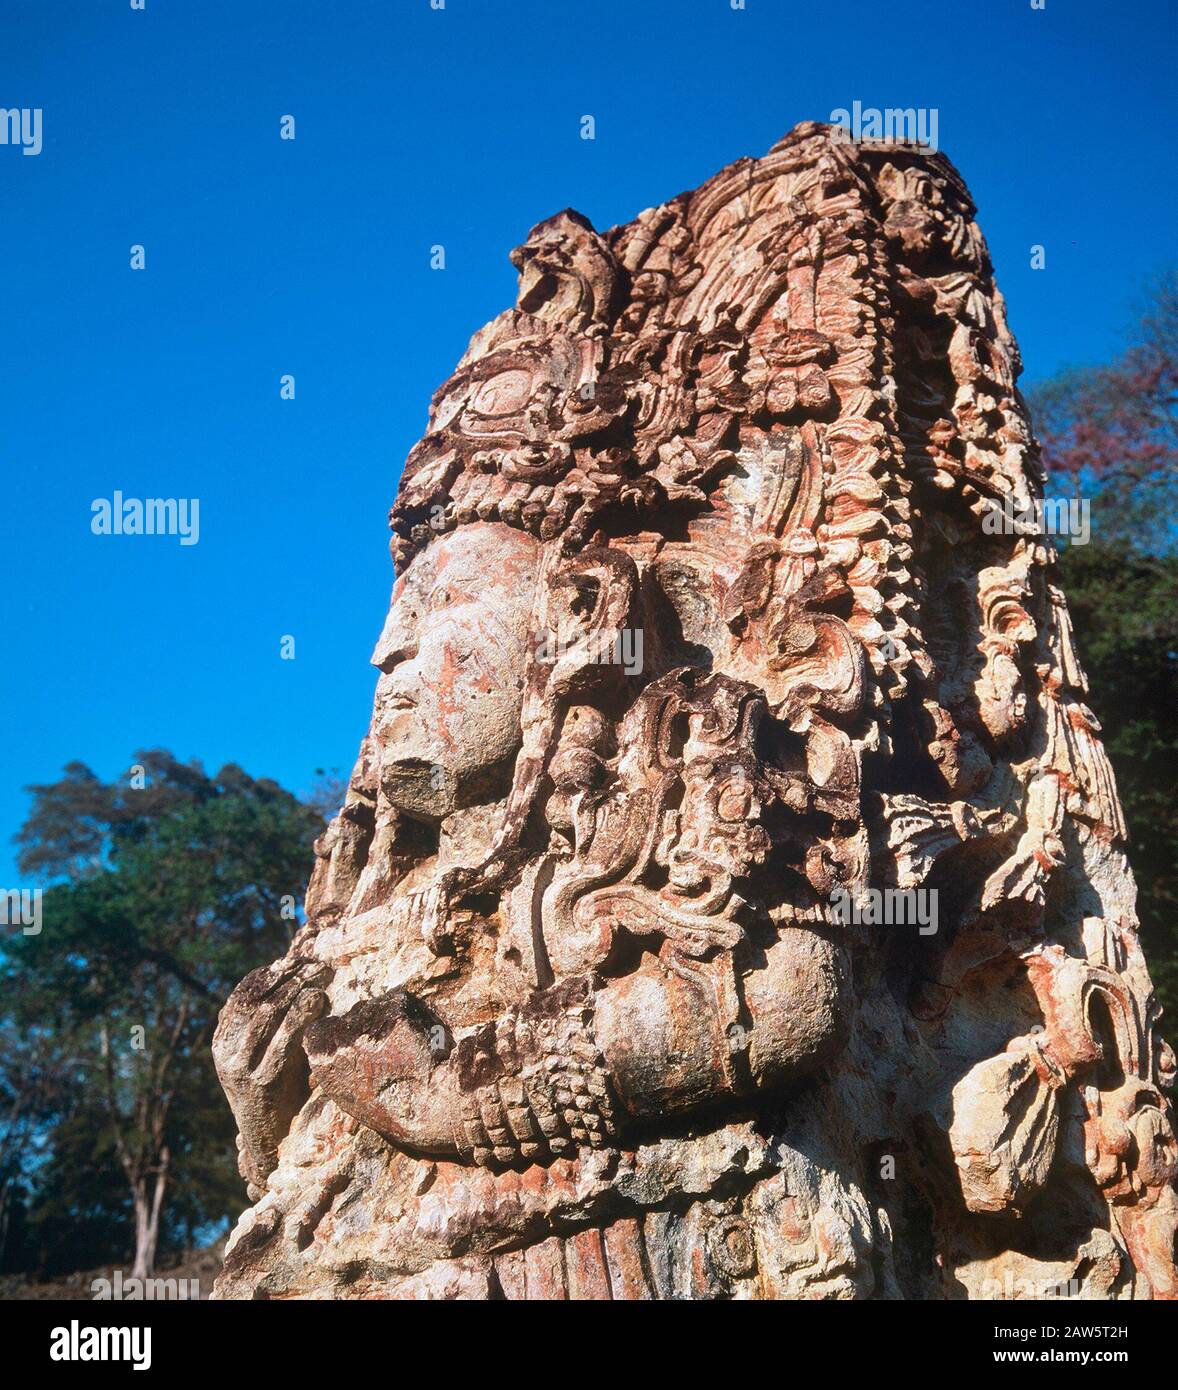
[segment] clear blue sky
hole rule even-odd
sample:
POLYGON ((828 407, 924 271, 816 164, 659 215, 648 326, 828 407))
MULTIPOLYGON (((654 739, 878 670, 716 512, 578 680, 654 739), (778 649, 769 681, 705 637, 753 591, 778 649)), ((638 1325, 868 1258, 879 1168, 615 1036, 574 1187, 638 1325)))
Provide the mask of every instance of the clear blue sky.
POLYGON ((42 107, 44 150, 35 158, 0 145, 0 315, 6 343, 0 375, 0 433, 9 573, 0 610, 9 673, 0 696, 0 886, 17 883, 7 845, 28 807, 21 788, 80 758, 108 778, 126 767, 134 748, 161 745, 214 769, 229 760, 303 791, 319 766, 348 768, 367 722, 375 674, 367 664, 392 586, 385 519, 407 451, 423 431, 430 394, 450 372, 473 331, 514 299, 515 274, 506 257, 537 220, 571 204, 603 228, 696 184, 735 157, 761 153, 791 125, 851 104, 937 107, 940 144, 962 171, 976 199, 1031 379, 1114 353, 1146 281, 1174 259, 1173 4, 1006 0, 826 4, 719 0, 447 0, 442 12, 422 0, 149 0, 141 13, 124 0, 5 0, 0 26, 0 107, 42 107), (200 544, 93 537, 90 503, 119 489, 126 495, 199 497, 200 544), (281 374, 296 375, 297 400, 279 400, 281 374), (146 247, 146 270, 128 268, 132 243, 146 247), (432 244, 446 246, 446 270, 428 268, 432 244), (579 139, 581 115, 596 117, 596 141, 579 139), (296 141, 279 140, 279 120, 295 115, 296 141), (297 659, 279 660, 282 635, 295 635, 297 659), (1029 269, 1034 243, 1046 246, 1047 269, 1029 269))

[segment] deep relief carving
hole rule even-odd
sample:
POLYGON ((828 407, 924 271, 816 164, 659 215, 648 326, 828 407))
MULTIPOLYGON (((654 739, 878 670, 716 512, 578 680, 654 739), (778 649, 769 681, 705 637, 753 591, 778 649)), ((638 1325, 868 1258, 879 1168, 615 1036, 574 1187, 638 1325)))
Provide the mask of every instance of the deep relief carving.
POLYGON ((237 1123, 249 1198, 218 1286, 219 1297, 961 1298, 1071 1286, 1083 1297, 1173 1297, 1176 1151, 1168 1093, 1174 1071, 1136 936, 1123 818, 1043 537, 991 534, 981 523, 992 503, 1041 496, 1042 476, 1016 381, 1020 365, 966 187, 943 156, 835 141, 824 126, 801 125, 770 151, 603 235, 571 210, 542 222, 516 252, 518 303, 476 334, 409 457, 390 519, 398 581, 378 645, 375 707, 343 808, 319 844, 304 925, 284 960, 243 980, 223 1011, 213 1050, 237 1123), (836 910, 877 890, 938 895, 929 933, 836 910))

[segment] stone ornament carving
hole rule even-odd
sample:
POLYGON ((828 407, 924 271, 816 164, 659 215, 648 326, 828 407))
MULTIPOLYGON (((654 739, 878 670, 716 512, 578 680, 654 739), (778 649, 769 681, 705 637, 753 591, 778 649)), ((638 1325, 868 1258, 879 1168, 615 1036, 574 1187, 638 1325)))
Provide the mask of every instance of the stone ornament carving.
POLYGON ((1044 537, 983 529, 987 507, 1008 500, 1024 512, 1044 483, 1016 380, 1020 363, 966 188, 943 156, 842 141, 826 126, 805 124, 769 151, 602 235, 573 211, 548 219, 511 256, 520 273, 519 302, 476 334, 408 460, 391 517, 397 585, 378 647, 375 707, 343 808, 319 844, 302 927, 285 959, 244 979, 223 1010, 213 1050, 235 1116, 251 1203, 230 1240, 219 1298, 771 1298, 1174 1297, 1175 1139, 1167 1093, 1175 1071, 1138 943, 1123 821, 1044 537), (887 894, 937 902, 934 929, 837 908, 887 894))

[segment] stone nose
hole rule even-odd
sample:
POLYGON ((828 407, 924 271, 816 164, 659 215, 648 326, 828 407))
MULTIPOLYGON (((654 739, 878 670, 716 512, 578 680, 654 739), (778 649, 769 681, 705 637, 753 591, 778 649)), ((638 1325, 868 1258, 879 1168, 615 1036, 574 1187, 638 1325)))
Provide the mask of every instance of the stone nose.
POLYGON ((389 674, 398 666, 417 655, 418 641, 416 628, 402 619, 394 608, 389 614, 372 655, 371 662, 385 674, 389 674))

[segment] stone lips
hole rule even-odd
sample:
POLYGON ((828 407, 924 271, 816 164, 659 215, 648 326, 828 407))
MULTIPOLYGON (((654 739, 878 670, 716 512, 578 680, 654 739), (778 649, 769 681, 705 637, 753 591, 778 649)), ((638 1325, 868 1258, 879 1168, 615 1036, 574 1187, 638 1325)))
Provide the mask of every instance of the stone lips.
POLYGON ((943 155, 848 142, 811 123, 690 192, 601 235, 571 210, 542 222, 511 258, 521 273, 518 303, 476 334, 411 453, 390 518, 399 577, 380 642, 374 715, 341 811, 319 844, 304 926, 284 960, 244 980, 224 1008, 213 1051, 234 1113, 252 1205, 234 1231, 217 1297, 955 1298, 1070 1285, 1085 1297, 1174 1297, 1175 1143, 1168 1093, 1175 1071, 1137 939, 1123 818, 1043 538, 989 534, 982 521, 995 502, 1024 510, 1043 494, 1036 447, 1015 382, 1021 366, 966 188, 943 155), (885 887, 938 894, 937 932, 927 936, 833 912, 831 902, 885 887), (641 670, 601 661, 602 637, 641 631, 641 670))

